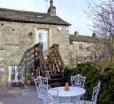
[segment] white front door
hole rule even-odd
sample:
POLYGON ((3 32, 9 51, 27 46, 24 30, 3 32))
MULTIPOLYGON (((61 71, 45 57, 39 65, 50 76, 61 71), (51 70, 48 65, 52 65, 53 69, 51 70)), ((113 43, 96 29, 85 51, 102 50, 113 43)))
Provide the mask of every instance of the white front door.
POLYGON ((37 29, 37 32, 36 37, 37 43, 39 43, 43 44, 43 52, 44 58, 47 58, 48 52, 48 30, 44 29, 37 29))

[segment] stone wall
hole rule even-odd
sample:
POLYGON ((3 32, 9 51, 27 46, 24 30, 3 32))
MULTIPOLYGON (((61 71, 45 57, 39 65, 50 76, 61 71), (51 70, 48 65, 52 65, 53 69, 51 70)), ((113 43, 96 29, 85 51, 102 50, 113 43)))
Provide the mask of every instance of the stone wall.
POLYGON ((83 42, 74 41, 73 43, 69 45, 69 51, 68 56, 69 62, 69 66, 73 67, 77 67, 75 66, 80 63, 84 63, 89 61, 90 62, 95 62, 99 61, 99 58, 102 57, 103 57, 105 50, 104 51, 105 43, 104 45, 102 44, 95 43, 83 42))
MULTIPOLYGON (((68 52, 65 50, 68 50, 69 40, 69 34, 68 36, 69 31, 68 26, 62 26, 52 25, 40 24, 24 23, 10 22, 0 21, 0 59, 5 61, 0 61, 0 66, 1 70, 4 70, 4 75, 0 76, 1 77, 6 80, 4 81, 6 82, 8 79, 8 68, 10 65, 13 66, 18 65, 24 53, 24 51, 31 47, 35 44, 36 44, 36 39, 35 33, 36 35, 35 29, 40 29, 40 28, 44 29, 48 29, 49 31, 49 47, 50 47, 54 44, 59 44, 59 46, 60 52, 65 64, 68 64, 68 60, 66 56, 68 55, 68 52), (5 78, 4 77, 5 75, 5 78)), ((0 83, 4 82, 3 80, 0 80, 0 83)))

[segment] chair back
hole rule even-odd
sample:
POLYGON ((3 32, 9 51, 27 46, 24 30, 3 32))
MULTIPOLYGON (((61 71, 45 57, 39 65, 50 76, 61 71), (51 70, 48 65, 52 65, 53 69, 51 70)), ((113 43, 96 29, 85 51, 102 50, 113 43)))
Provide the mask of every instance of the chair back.
POLYGON ((86 77, 84 77, 79 74, 78 74, 74 76, 71 76, 71 85, 74 86, 82 88, 84 88, 84 84, 85 84, 86 77))
POLYGON ((97 87, 96 85, 93 89, 93 92, 91 101, 95 103, 93 104, 96 104, 98 95, 99 93, 101 82, 99 81, 97 85, 97 87))
POLYGON ((51 89, 51 93, 55 94, 54 95, 54 96, 48 93, 48 104, 58 104, 59 100, 58 99, 58 92, 60 92, 56 89, 51 89))
POLYGON ((39 76, 35 79, 34 80, 34 81, 37 91, 38 98, 41 98, 43 100, 44 104, 47 104, 48 96, 48 78, 46 77, 39 76))

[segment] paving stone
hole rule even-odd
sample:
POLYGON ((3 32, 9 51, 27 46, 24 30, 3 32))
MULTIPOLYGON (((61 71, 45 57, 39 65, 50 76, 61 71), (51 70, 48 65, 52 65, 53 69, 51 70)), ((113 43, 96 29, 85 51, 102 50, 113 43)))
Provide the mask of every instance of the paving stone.
POLYGON ((37 98, 37 93, 35 88, 33 87, 25 89, 20 88, 22 89, 18 88, 0 88, 0 104, 43 104, 42 101, 42 100, 37 98))

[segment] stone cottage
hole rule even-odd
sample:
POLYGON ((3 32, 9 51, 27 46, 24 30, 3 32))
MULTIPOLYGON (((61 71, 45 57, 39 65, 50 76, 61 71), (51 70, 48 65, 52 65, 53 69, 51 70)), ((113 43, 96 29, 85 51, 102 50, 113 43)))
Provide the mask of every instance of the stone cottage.
POLYGON ((53 4, 53 0, 50 0, 50 6, 47 12, 48 13, 40 13, 36 12, 22 11, 6 9, 0 9, 0 85, 5 85, 12 80, 11 79, 11 78, 13 74, 11 70, 12 68, 16 69, 17 65, 19 65, 20 61, 21 60, 23 55, 26 50, 38 43, 43 43, 43 48, 44 56, 45 58, 48 53, 48 49, 54 44, 58 44, 59 46, 59 51, 63 60, 65 65, 69 65, 74 66, 79 63, 89 61, 97 61, 104 51, 102 47, 105 42, 98 39, 98 38, 86 36, 77 35, 76 33, 74 34, 69 34, 69 28, 70 24, 65 21, 58 16, 56 14, 56 8, 53 4))
POLYGON ((50 6, 47 12, 48 13, 41 13, 25 11, 12 10, 8 9, 0 9, 0 84, 5 84, 9 81, 8 80, 10 81, 11 73, 9 70, 9 69, 11 66, 15 66, 14 67, 18 65, 23 55, 25 50, 38 43, 43 43, 43 50, 45 55, 47 55, 48 51, 48 48, 54 44, 59 44, 59 50, 63 59, 65 64, 68 64, 68 60, 66 56, 68 55, 68 52, 65 50, 68 50, 69 40, 69 26, 70 24, 65 21, 58 16, 56 14, 56 8, 57 7, 53 6, 53 0, 50 0, 50 6))

